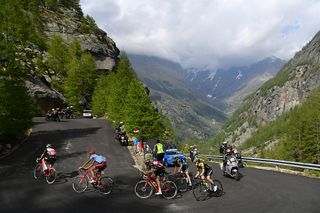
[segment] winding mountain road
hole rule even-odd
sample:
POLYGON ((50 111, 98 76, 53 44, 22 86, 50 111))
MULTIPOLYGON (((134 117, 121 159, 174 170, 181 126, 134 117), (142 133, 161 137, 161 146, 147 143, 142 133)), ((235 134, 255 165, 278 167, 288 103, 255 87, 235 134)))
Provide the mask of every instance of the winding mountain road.
MULTIPOLYGON (((75 212, 79 213, 104 212, 223 212, 278 212, 292 212, 320 212, 320 180, 268 171, 246 168, 241 171, 243 175, 242 179, 238 182, 222 176, 217 165, 213 165, 215 177, 222 181, 225 191, 224 196, 217 198, 213 197, 200 203, 194 199, 191 191, 185 193, 172 200, 167 200, 155 196, 147 200, 142 200, 136 197, 132 189, 139 178, 139 172, 132 166, 134 163, 126 147, 121 147, 114 139, 115 134, 109 122, 98 119, 84 119, 64 120, 60 122, 47 122, 42 118, 34 118, 33 132, 28 140, 16 151, 6 158, 0 161, 0 212, 6 213, 23 212, 61 212, 75 212), (87 151, 90 147, 108 158, 108 166, 105 172, 115 180, 115 189, 110 195, 104 196, 91 189, 79 194, 72 190, 72 180, 77 174, 77 168, 83 163, 87 156, 87 151), (58 180, 50 186, 45 181, 33 179, 33 169, 35 165, 35 160, 41 153, 48 142, 54 144, 58 153, 58 159, 55 166, 58 172, 58 180)), ((191 166, 191 171, 195 171, 195 167, 191 166)))

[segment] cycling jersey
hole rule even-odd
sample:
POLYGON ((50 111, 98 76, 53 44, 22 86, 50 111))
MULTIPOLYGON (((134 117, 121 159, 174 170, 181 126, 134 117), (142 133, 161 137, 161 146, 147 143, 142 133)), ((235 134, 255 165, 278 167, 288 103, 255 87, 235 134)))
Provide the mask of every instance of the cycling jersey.
POLYGON ((152 161, 154 162, 150 162, 149 165, 154 171, 154 174, 157 176, 163 176, 165 173, 165 169, 163 164, 158 161, 152 161))
POLYGON ((183 172, 187 172, 188 170, 188 166, 187 162, 183 159, 179 158, 176 162, 175 160, 175 166, 177 167, 181 167, 179 166, 183 167, 181 168, 183 172))
POLYGON ((106 162, 106 158, 103 156, 95 154, 92 154, 90 157, 90 159, 94 159, 96 163, 100 163, 99 164, 103 162, 106 162))
POLYGON ((46 153, 44 153, 48 156, 52 157, 56 157, 56 150, 52 148, 46 148, 46 152, 45 150, 46 153))
POLYGON ((57 154, 55 149, 51 148, 46 148, 45 152, 44 153, 44 160, 48 163, 52 165, 56 162, 56 156, 57 154))
POLYGON ((203 162, 199 162, 201 163, 197 163, 196 165, 199 170, 200 168, 206 170, 212 170, 212 168, 207 164, 203 162))

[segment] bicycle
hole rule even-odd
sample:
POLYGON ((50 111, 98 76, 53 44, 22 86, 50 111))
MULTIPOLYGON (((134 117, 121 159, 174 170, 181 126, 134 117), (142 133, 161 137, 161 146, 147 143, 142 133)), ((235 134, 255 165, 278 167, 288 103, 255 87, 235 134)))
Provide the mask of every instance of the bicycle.
MULTIPOLYGON (((144 175, 145 180, 141 180, 137 182, 134 189, 135 191, 136 196, 142 199, 146 199, 150 197, 153 193, 155 189, 156 193, 159 190, 155 179, 152 178, 148 175, 144 175)), ((178 189, 175 183, 164 178, 162 178, 161 182, 161 186, 162 196, 166 199, 173 199, 177 194, 178 189)))
POLYGON ((36 160, 36 165, 34 169, 34 177, 35 179, 39 179, 42 175, 45 177, 47 183, 49 184, 53 184, 55 182, 57 175, 57 173, 54 167, 47 166, 47 168, 45 171, 45 166, 43 162, 38 158, 36 160))
POLYGON ((172 177, 173 182, 175 183, 177 187, 180 192, 186 192, 188 189, 188 179, 185 173, 175 173, 177 174, 173 174, 172 177))
MULTIPOLYGON (((97 178, 96 182, 91 183, 94 188, 101 193, 105 195, 112 193, 114 182, 112 178, 107 176, 103 176, 104 172, 103 171, 99 172, 99 171, 95 173, 97 178)), ((80 174, 79 175, 74 178, 72 186, 75 192, 76 191, 77 193, 81 193, 85 191, 88 187, 90 180, 89 172, 88 169, 84 168, 80 168, 79 170, 79 174, 80 173, 84 170, 83 174, 80 174)))
POLYGON ((219 197, 223 195, 223 188, 222 183, 218 180, 217 179, 213 180, 214 184, 213 185, 214 190, 211 190, 211 184, 210 184, 204 179, 197 179, 193 181, 193 194, 196 200, 198 201, 202 201, 206 200, 209 196, 219 197))

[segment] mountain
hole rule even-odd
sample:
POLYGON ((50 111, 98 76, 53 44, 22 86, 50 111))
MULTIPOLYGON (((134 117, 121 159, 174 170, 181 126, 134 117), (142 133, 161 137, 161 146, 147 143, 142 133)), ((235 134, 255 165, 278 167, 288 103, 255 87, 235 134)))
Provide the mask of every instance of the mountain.
POLYGON ((265 82, 274 76, 278 72, 285 62, 285 61, 275 57, 269 57, 251 65, 238 67, 232 67, 228 69, 219 69, 215 71, 209 70, 194 70, 190 69, 186 74, 186 78, 201 94, 205 94, 208 100, 220 103, 221 109, 224 109, 224 112, 231 115, 235 109, 239 107, 242 100, 248 95, 260 87, 265 82))
MULTIPOLYGON (((44 36, 44 40, 49 41, 55 36, 60 36, 66 45, 70 45, 75 40, 79 41, 81 50, 89 53, 94 57, 97 68, 101 73, 106 73, 115 67, 116 61, 120 52, 116 46, 115 42, 103 31, 97 27, 92 18, 83 16, 81 8, 76 8, 67 2, 64 2, 63 5, 51 7, 45 5, 45 3, 39 3, 38 10, 39 17, 44 36)), ((48 61, 48 50, 39 46, 38 44, 31 44, 24 47, 20 46, 20 55, 27 56, 20 60, 25 64, 27 70, 29 70, 29 74, 26 83, 28 91, 37 102, 40 108, 39 111, 43 114, 49 109, 66 105, 66 100, 60 89, 54 85, 54 82, 61 79, 61 75, 58 74, 57 70, 52 69, 47 66, 48 61), (40 72, 39 60, 44 70, 40 72)))
POLYGON ((222 141, 226 140, 243 149, 245 154, 250 155, 308 162, 319 162, 320 114, 320 92, 319 88, 320 84, 320 32, 318 32, 310 42, 289 61, 282 68, 275 77, 266 82, 256 91, 247 97, 231 118, 225 127, 214 140, 213 143, 217 147, 222 141))
POLYGON ((183 69, 179 64, 166 60, 155 57, 151 57, 139 55, 129 54, 128 55, 132 66, 139 78, 150 90, 150 97, 157 108, 170 118, 177 132, 179 140, 186 140, 191 138, 206 139, 214 134, 226 120, 226 116, 212 104, 206 102, 200 98, 202 95, 197 92, 193 87, 184 77, 181 73, 184 73, 183 69))

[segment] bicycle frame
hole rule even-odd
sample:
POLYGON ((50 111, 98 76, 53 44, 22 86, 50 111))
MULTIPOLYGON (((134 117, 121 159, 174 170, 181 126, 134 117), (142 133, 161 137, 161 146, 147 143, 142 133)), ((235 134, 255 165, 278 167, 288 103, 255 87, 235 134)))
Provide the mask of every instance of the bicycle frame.
MULTIPOLYGON (((91 179, 89 174, 89 170, 88 169, 84 169, 83 168, 84 172, 81 179, 81 183, 83 183, 85 177, 86 178, 87 178, 89 182, 91 179)), ((97 182, 99 181, 102 175, 102 172, 96 172, 97 182)))
MULTIPOLYGON (((49 176, 50 172, 51 174, 52 167, 50 165, 46 165, 48 172, 43 173, 43 174, 45 177, 49 176)), ((40 163, 41 171, 43 171, 45 167, 44 168, 44 164, 46 164, 45 160, 43 158, 39 163, 38 161, 39 165, 40 163)))
MULTIPOLYGON (((148 184, 150 182, 152 186, 153 186, 157 193, 159 190, 159 188, 157 184, 155 179, 149 176, 147 176, 146 181, 146 183, 144 187, 146 187, 148 184)), ((163 176, 162 179, 161 178, 160 183, 165 183, 166 181, 166 180, 163 176)), ((162 191, 166 191, 168 189, 163 189, 161 188, 162 191)))
POLYGON ((84 179, 87 178, 89 182, 90 180, 90 178, 88 170, 84 170, 84 174, 83 174, 81 179, 81 183, 83 183, 84 179))
POLYGON ((154 180, 149 176, 147 176, 146 181, 145 188, 147 186, 149 182, 150 182, 152 186, 153 186, 156 191, 160 190, 159 189, 157 184, 155 180, 154 180))

